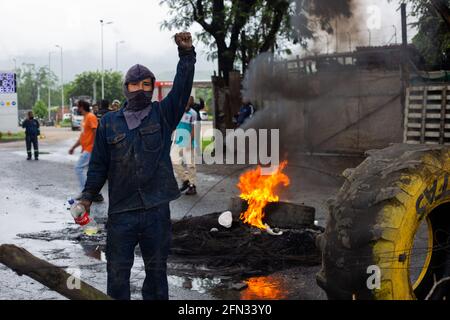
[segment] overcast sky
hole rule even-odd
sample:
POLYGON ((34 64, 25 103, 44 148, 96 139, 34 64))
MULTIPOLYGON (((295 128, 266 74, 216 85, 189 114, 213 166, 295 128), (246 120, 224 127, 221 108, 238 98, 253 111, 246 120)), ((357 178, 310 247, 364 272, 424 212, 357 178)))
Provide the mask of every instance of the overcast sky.
MULTIPOLYGON (((168 80, 175 68, 177 57, 176 47, 171 38, 173 32, 160 30, 160 23, 167 17, 168 7, 159 5, 159 0, 7 0, 0 0, 0 16, 2 28, 0 39, 0 69, 14 69, 14 57, 19 65, 23 63, 34 63, 39 66, 48 65, 48 51, 54 51, 52 58, 52 69, 59 77, 60 71, 60 53, 55 44, 62 45, 64 52, 64 80, 72 80, 75 74, 88 70, 100 70, 101 60, 101 36, 99 20, 113 21, 113 24, 104 26, 104 49, 105 69, 115 69, 115 47, 117 41, 126 41, 119 48, 119 70, 126 71, 132 64, 139 63, 146 65, 155 72, 159 79, 168 80)), ((386 0, 359 0, 368 5, 377 4, 382 10, 381 31, 373 35, 374 41, 385 41, 393 35, 393 23, 400 29, 399 13, 395 11, 398 6, 397 1, 389 5, 386 0)), ((206 77, 215 69, 216 63, 206 61, 205 48, 197 43, 198 59, 197 70, 206 77)), ((196 26, 190 31, 194 32, 200 28, 196 26)))

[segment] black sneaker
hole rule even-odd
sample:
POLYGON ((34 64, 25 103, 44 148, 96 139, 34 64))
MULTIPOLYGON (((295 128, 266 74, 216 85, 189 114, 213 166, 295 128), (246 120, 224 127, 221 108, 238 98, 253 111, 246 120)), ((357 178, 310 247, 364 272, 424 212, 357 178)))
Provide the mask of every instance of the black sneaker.
POLYGON ((188 189, 190 184, 188 180, 186 180, 186 182, 185 180, 179 190, 181 192, 183 192, 188 189))
POLYGON ((102 202, 104 201, 104 197, 100 194, 98 194, 93 198, 93 202, 102 202))
POLYGON ((32 158, 31 157, 27 157, 27 160, 32 160, 32 158))
POLYGON ((194 184, 190 184, 187 191, 186 191, 185 195, 195 195, 197 194, 196 187, 194 184))

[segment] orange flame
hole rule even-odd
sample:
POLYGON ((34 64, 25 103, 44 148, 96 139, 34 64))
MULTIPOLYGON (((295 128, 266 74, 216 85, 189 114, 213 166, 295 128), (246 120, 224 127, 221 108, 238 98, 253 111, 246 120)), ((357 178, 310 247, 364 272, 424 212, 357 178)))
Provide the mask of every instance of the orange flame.
POLYGON ((288 298, 287 294, 287 290, 285 282, 280 279, 276 276, 263 276, 251 278, 246 281, 248 286, 245 290, 241 292, 240 300, 280 300, 288 298))
POLYGON ((253 170, 246 172, 240 176, 238 187, 241 191, 240 198, 247 201, 248 205, 247 212, 241 213, 240 217, 243 222, 264 230, 267 228, 262 221, 265 215, 263 209, 270 202, 279 202, 279 197, 275 192, 276 187, 280 184, 287 186, 290 184, 289 177, 281 172, 287 164, 287 161, 283 161, 271 175, 262 175, 260 166, 253 170))

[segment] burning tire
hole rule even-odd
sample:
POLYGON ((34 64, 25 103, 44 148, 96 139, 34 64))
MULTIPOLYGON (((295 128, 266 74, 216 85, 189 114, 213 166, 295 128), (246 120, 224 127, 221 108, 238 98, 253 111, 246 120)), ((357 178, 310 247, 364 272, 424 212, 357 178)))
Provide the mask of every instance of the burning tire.
POLYGON ((322 250, 322 268, 317 277, 317 282, 327 292, 329 299, 391 299, 400 300, 432 298, 437 299, 450 298, 450 288, 449 281, 437 286, 435 282, 450 275, 450 195, 450 149, 440 146, 406 145, 398 144, 382 150, 368 152, 369 157, 356 169, 348 169, 343 173, 347 180, 335 198, 330 201, 330 214, 325 233, 317 242, 322 250))

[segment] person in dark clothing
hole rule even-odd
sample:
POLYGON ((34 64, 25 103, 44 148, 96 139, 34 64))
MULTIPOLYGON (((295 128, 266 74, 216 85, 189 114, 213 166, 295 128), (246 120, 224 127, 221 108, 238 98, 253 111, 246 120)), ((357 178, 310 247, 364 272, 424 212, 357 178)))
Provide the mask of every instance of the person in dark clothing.
POLYGON ((145 265, 146 276, 142 289, 142 295, 145 300, 168 300, 167 263, 171 237, 171 226, 169 202, 178 198, 180 194, 170 158, 171 136, 183 115, 192 89, 195 68, 196 54, 192 42, 191 34, 182 32, 174 35, 180 57, 172 90, 161 102, 151 102, 155 85, 155 76, 147 67, 138 64, 130 68, 126 75, 123 88, 126 99, 123 107, 116 112, 108 112, 101 120, 96 136, 85 185, 80 202, 89 211, 93 199, 100 192, 107 179, 109 200, 106 247, 107 267, 107 292, 113 299, 130 300, 130 274, 133 264, 135 247, 139 244, 145 265))
POLYGON ((29 111, 27 119, 23 121, 22 126, 25 130, 26 137, 25 138, 26 142, 27 156, 27 160, 32 160, 32 155, 31 146, 33 146, 35 160, 38 160, 39 156, 38 139, 39 134, 40 136, 40 125, 38 121, 34 117, 33 112, 29 111))
POLYGON ((201 97, 199 100, 199 103, 193 102, 191 105, 191 109, 195 110, 197 114, 197 121, 201 121, 200 112, 202 110, 205 108, 205 103, 203 99, 201 97))
POLYGON ((244 102, 239 111, 236 118, 237 127, 240 127, 247 119, 252 117, 255 111, 253 106, 250 101, 244 101, 244 102))
POLYGON ((101 99, 99 108, 96 114, 96 115, 99 120, 106 114, 110 111, 109 105, 109 101, 107 100, 102 100, 101 99))

